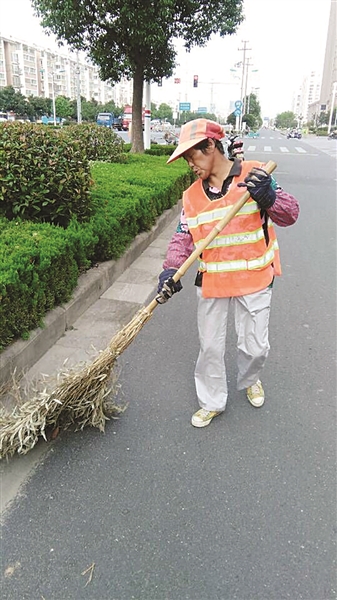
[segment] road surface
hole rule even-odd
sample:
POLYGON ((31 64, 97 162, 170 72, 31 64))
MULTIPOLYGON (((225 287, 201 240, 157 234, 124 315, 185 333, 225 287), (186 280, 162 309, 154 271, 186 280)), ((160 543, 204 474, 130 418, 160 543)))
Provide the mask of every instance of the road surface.
POLYGON ((271 352, 263 377, 266 394, 265 407, 255 410, 235 387, 235 336, 232 324, 228 333, 228 367, 230 398, 225 413, 204 430, 191 427, 190 417, 197 406, 192 377, 198 349, 193 271, 184 276, 184 290, 157 311, 120 360, 122 386, 118 401, 130 403, 121 420, 109 423, 105 435, 94 430, 61 434, 3 516, 2 567, 2 600, 330 600, 336 597, 335 557, 336 517, 336 373, 334 360, 336 312, 336 167, 333 155, 303 140, 287 140, 276 132, 265 131, 257 140, 245 139, 246 159, 274 160, 279 164, 275 175, 279 183, 298 198, 302 208, 298 223, 289 229, 277 229, 284 275, 275 284, 270 327, 271 352))

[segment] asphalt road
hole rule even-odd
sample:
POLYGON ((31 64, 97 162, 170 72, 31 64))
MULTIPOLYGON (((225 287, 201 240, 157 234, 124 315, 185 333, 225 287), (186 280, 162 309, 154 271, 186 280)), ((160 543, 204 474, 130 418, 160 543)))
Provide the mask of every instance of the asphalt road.
POLYGON ((119 400, 130 404, 120 420, 108 424, 105 436, 94 430, 60 436, 5 515, 2 545, 2 600, 236 600, 330 600, 336 597, 335 557, 336 517, 336 372, 335 368, 336 282, 336 165, 332 155, 311 142, 284 139, 276 132, 265 131, 257 140, 245 140, 246 158, 277 161, 276 178, 283 187, 298 197, 302 209, 297 225, 278 232, 284 274, 275 284, 270 327, 271 352, 263 377, 267 401, 262 409, 254 409, 235 388, 235 337, 232 324, 228 333, 228 366, 230 397, 226 412, 205 429, 194 429, 190 424, 191 413, 197 408, 192 373, 198 350, 196 326, 196 302, 192 271, 184 277, 184 290, 158 311, 120 359, 122 387, 119 400), (92 580, 82 573, 94 563, 92 580))

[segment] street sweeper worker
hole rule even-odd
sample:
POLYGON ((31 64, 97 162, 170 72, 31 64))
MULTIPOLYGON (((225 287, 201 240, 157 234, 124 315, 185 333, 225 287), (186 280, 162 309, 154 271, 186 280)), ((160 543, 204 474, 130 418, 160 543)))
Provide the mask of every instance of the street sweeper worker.
POLYGON ((269 351, 268 326, 274 276, 281 275, 279 251, 274 224, 285 227, 296 222, 299 211, 298 201, 290 194, 285 192, 265 170, 261 162, 227 158, 221 140, 225 134, 219 123, 200 118, 187 123, 181 129, 179 144, 167 162, 183 157, 198 178, 183 194, 183 206, 178 227, 169 244, 162 271, 159 276, 157 301, 162 304, 183 288, 181 282, 174 282, 172 277, 196 247, 248 188, 251 197, 235 216, 201 254, 195 282, 198 299, 198 313, 197 317, 200 349, 195 369, 195 382, 197 398, 200 408, 192 417, 192 426, 204 427, 225 410, 228 393, 225 364, 225 351, 227 320, 230 304, 234 305, 235 324, 237 339, 237 390, 246 389, 247 398, 251 405, 258 408, 264 404, 265 398, 260 376, 269 351))

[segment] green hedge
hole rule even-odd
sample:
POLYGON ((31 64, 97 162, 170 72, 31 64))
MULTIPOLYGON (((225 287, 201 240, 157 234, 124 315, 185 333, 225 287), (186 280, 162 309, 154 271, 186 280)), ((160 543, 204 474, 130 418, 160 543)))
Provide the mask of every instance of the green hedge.
POLYGON ((47 222, 67 226, 74 215, 81 221, 87 220, 92 213, 90 190, 91 183, 90 168, 90 161, 101 160, 121 163, 127 159, 123 149, 124 142, 121 137, 110 129, 92 124, 73 125, 64 129, 29 123, 7 122, 0 125, 0 215, 10 219, 22 218, 39 222, 47 222))
POLYGON ((36 224, 28 222, 11 222, 1 218, 0 268, 0 346, 6 346, 12 339, 21 335, 26 337, 30 330, 40 324, 46 311, 63 302, 68 300, 77 281, 78 271, 77 265, 74 259, 70 241, 67 237, 64 229, 47 224, 36 224))
POLYGON ((184 161, 177 161, 168 167, 165 157, 138 155, 128 155, 126 164, 92 163, 92 174, 94 184, 91 191, 92 215, 88 221, 82 223, 74 216, 67 228, 45 223, 39 224, 21 220, 11 221, 0 217, 0 349, 21 336, 27 336, 29 331, 41 324, 46 311, 68 300, 77 282, 78 274, 95 262, 119 258, 137 234, 152 227, 157 217, 177 202, 192 180, 193 175, 184 161))
POLYGON ((36 124, 13 122, 8 122, 0 124, 0 215, 12 220, 18 218, 67 225, 74 214, 82 221, 91 214, 90 186, 91 182, 89 160, 86 154, 86 150, 79 140, 70 140, 63 131, 36 124))
MULTIPOLYGON (((173 152, 175 150, 176 146, 172 145, 165 145, 155 144, 151 143, 151 145, 150 149, 145 150, 145 154, 157 156, 170 156, 173 152)), ((131 149, 131 143, 125 143, 124 146, 124 152, 129 152, 131 149)))
POLYGON ((74 124, 68 126, 64 129, 59 130, 63 136, 67 139, 80 144, 85 149, 87 158, 91 161, 100 161, 117 162, 121 163, 126 161, 123 139, 114 131, 106 127, 88 123, 74 124))

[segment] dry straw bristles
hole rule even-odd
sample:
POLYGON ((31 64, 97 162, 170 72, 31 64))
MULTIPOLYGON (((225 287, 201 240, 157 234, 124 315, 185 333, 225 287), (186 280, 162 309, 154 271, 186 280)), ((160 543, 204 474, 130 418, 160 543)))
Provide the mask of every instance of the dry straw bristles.
MULTIPOLYGON (((96 427, 103 432, 105 428, 105 422, 111 418, 115 418, 126 409, 115 405, 111 399, 116 393, 117 387, 116 376, 114 369, 117 358, 129 345, 151 316, 148 306, 141 309, 128 324, 115 335, 106 349, 100 353, 91 365, 86 365, 79 369, 64 370, 58 374, 55 388, 51 393, 41 381, 34 391, 34 396, 20 406, 19 402, 12 412, 8 413, 3 408, 0 414, 0 458, 9 457, 16 453, 24 454, 34 447, 40 437, 47 439, 47 430, 54 430, 58 427, 65 428, 72 426, 77 430, 90 426, 96 427)), ((19 401, 20 395, 19 388, 14 382, 12 392, 19 401)))

